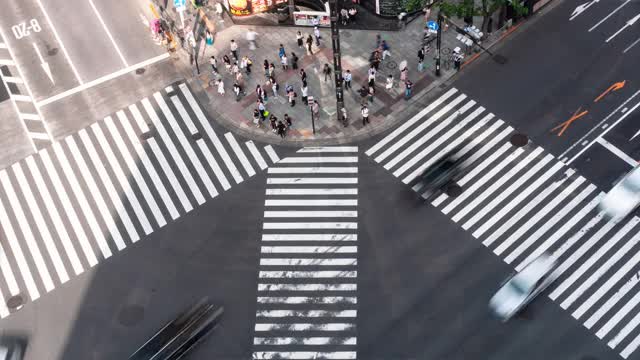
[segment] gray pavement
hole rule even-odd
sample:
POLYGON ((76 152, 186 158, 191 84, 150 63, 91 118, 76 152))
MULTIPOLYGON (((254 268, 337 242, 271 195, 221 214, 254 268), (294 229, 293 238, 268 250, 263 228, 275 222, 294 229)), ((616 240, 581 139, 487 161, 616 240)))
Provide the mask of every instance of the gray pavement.
MULTIPOLYGON (((376 79, 376 95, 373 102, 369 102, 371 124, 363 127, 360 112, 361 96, 356 92, 367 82, 368 56, 375 48, 377 31, 341 30, 342 65, 344 70, 349 69, 353 72, 352 90, 345 90, 345 105, 349 115, 349 124, 346 128, 336 120, 335 89, 331 80, 325 82, 321 71, 325 63, 333 64, 328 29, 322 29, 323 37, 320 48, 313 46, 314 55, 307 55, 304 48, 297 48, 295 34, 300 29, 305 36, 311 32, 310 28, 288 27, 266 27, 232 26, 217 33, 215 45, 200 52, 200 67, 202 74, 194 79, 198 84, 207 90, 210 100, 210 106, 224 125, 244 134, 265 141, 300 146, 321 143, 342 143, 364 139, 397 125, 399 120, 394 114, 425 93, 443 84, 455 74, 454 66, 445 67, 443 62, 441 78, 435 77, 435 49, 425 55, 425 67, 423 72, 418 72, 417 53, 421 43, 424 25, 423 17, 419 17, 403 30, 396 32, 379 32, 391 48, 391 56, 381 63, 376 79), (293 118, 294 124, 283 141, 269 130, 269 126, 255 127, 251 121, 256 99, 254 92, 256 85, 266 86, 261 63, 266 59, 276 64, 276 80, 280 85, 280 98, 268 102, 267 109, 281 119, 286 112, 293 118), (320 116, 315 122, 316 133, 314 134, 309 110, 298 96, 296 107, 290 107, 283 95, 286 84, 291 84, 300 97, 301 81, 297 70, 282 71, 277 54, 279 45, 283 44, 290 59, 293 51, 300 58, 299 67, 305 69, 308 77, 309 95, 320 101, 320 116), (240 56, 248 55, 254 63, 251 76, 244 76, 244 85, 247 95, 237 102, 232 92, 233 76, 225 71, 222 62, 222 56, 229 53, 229 43, 232 38, 238 43, 240 56), (220 63, 222 78, 225 84, 226 96, 220 96, 213 81, 216 77, 211 72, 207 62, 210 55, 215 55, 220 63), (407 63, 408 77, 414 84, 412 100, 404 100, 404 86, 400 81, 400 66, 403 61, 407 63), (257 41, 259 48, 254 51, 250 50, 245 35, 248 29, 253 29, 260 34, 257 41), (394 87, 389 90, 385 89, 387 75, 394 76, 394 87)), ((458 33, 453 28, 443 33, 443 49, 447 52, 462 44, 455 38, 458 33)), ((484 45, 489 46, 499 39, 502 32, 496 32, 484 45)), ((268 94, 272 98, 271 88, 267 86, 268 94)), ((472 59, 472 52, 467 58, 472 59)))

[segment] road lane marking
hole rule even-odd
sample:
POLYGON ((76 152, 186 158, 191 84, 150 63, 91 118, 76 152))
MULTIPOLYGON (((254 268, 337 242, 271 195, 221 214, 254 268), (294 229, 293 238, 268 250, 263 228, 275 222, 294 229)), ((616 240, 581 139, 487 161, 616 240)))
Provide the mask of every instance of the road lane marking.
POLYGON ((254 331, 275 331, 279 330, 290 331, 342 331, 355 330, 355 324, 351 323, 327 323, 323 324, 307 323, 259 323, 255 325, 254 331))
POLYGON ((639 38, 635 41, 623 51, 623 54, 627 52, 638 43, 640 42, 640 38, 639 38))
POLYGON ((292 174, 296 173, 311 174, 342 173, 357 173, 357 167, 271 167, 267 170, 269 174, 292 174))
POLYGON ((157 203, 145 181, 138 167, 138 162, 131 155, 111 116, 107 116, 104 120, 104 123, 124 161, 129 170, 128 174, 133 177, 134 180, 141 192, 157 223, 160 228, 164 226, 167 223, 157 203))
POLYGON ((267 345, 271 346, 278 345, 331 345, 335 344, 346 345, 356 345, 356 337, 269 337, 265 338, 259 337, 254 337, 254 345, 267 345))
MULTIPOLYGON (((471 165, 481 158, 485 153, 493 148, 508 135, 512 132, 512 128, 509 126, 499 134, 495 136, 487 143, 470 157, 464 161, 461 167, 464 169, 471 165)), ((462 186, 478 174, 483 169, 501 155, 511 146, 509 142, 502 145, 498 150, 494 150, 487 158, 477 165, 461 179, 457 181, 458 185, 462 186)), ((448 198, 447 194, 443 193, 431 203, 433 206, 438 207, 448 198)), ((477 138, 474 138, 474 142, 479 138, 485 138, 493 132, 494 124, 491 128, 486 130, 482 135, 477 138)), ((499 124, 494 128, 498 129, 503 122, 499 120, 495 123, 499 124)))
POLYGON ((81 83, 81 85, 35 103, 37 107, 43 107, 57 101, 105 82, 134 71, 140 68, 148 66, 168 58, 171 56, 167 52, 157 56, 122 69, 86 83, 81 83))
MULTIPOLYGON (((574 173, 574 169, 568 169, 565 173, 565 178, 559 181, 553 182, 550 186, 546 186, 543 191, 538 194, 533 200, 527 202, 518 212, 502 223, 502 225, 483 241, 483 245, 488 247, 532 210, 537 207, 540 203, 560 187, 565 184, 574 173)), ((534 215, 534 217, 541 213, 547 213, 549 204, 553 207, 562 200, 558 197, 556 197, 534 215)), ((581 183, 580 178, 569 185, 569 190, 565 193, 569 194, 581 183)), ((503 247, 508 248, 513 243, 505 241, 496 249, 503 247)), ((533 217, 528 218, 533 220, 533 217)))
POLYGON ((111 214, 111 210, 105 201, 96 182, 93 178, 92 174, 81 155, 82 154, 72 136, 68 136, 65 140, 75 162, 80 170, 80 172, 87 185, 94 200, 97 208, 107 226, 118 249, 121 250, 126 247, 124 240, 111 214))
POLYGON ((332 195, 357 195, 358 193, 357 188, 339 188, 335 189, 331 188, 306 188, 302 189, 280 188, 271 188, 266 190, 266 195, 332 195))
POLYGON ((274 164, 279 162, 280 160, 276 153, 271 145, 268 145, 264 147, 264 148, 267 153, 267 154, 272 162, 274 164))
MULTIPOLYGON (((8 242, 18 266, 22 278, 27 288, 27 291, 32 301, 37 300, 40 296, 39 291, 36 285, 23 252, 16 238, 16 235, 10 220, 4 206, 3 202, 0 199, 0 223, 5 234, 5 238, 8 242)), ((7 283, 15 285, 15 279, 9 279, 13 281, 7 283)))
POLYGON ((97 259, 90 246, 87 248, 89 242, 86 233, 82 227, 74 206, 69 197, 66 190, 63 185, 55 165, 53 163, 48 153, 47 148, 39 152, 41 160, 45 167, 46 173, 54 186, 55 192, 60 200, 78 240, 81 244, 81 248, 91 268, 97 264, 97 259))
POLYGON ((108 195, 115 207, 116 212, 119 216, 132 242, 134 243, 139 240, 139 236, 129 216, 117 190, 115 188, 108 174, 104 164, 98 155, 98 154, 85 129, 82 129, 79 133, 80 138, 87 152, 108 195))
MULTIPOLYGON (((155 126, 159 135, 178 167, 180 173, 186 181, 189 188, 199 205, 203 204, 205 201, 204 197, 200 191, 191 173, 187 167, 165 127, 160 120, 149 100, 146 98, 141 101, 144 107, 155 126)), ((161 110, 166 117, 167 113, 171 114, 165 102, 164 109, 161 106, 161 110)), ((164 102, 159 92, 153 95, 155 96, 157 103, 159 98, 163 104, 164 102)), ((175 126, 175 119, 171 123, 171 127, 175 126)))
MULTIPOLYGON (((67 180, 74 195, 79 204, 83 214, 95 239, 102 254, 105 259, 109 258, 112 254, 102 230, 96 219, 96 218, 82 189, 74 171, 70 164, 60 143, 53 143, 53 149, 60 164, 67 180)), ((81 244, 86 254, 93 251, 88 241, 81 244)))
MULTIPOLYGON (((602 137, 623 120, 637 108, 640 106, 640 101, 634 107, 627 111, 601 134, 597 136, 594 140, 592 140, 580 150, 577 154, 567 161, 565 162, 568 166, 572 162, 588 149, 598 140, 598 138, 602 137)), ((620 109, 636 96, 640 94, 640 90, 635 93, 622 104, 615 110, 611 113, 573 145, 560 155, 559 159, 564 159, 567 153, 571 150, 576 146, 583 143, 584 141, 589 135, 603 124, 620 109)))
MULTIPOLYGON (((210 196, 213 198, 217 196, 218 192, 195 152, 189 144, 187 139, 182 130, 177 123, 175 117, 171 114, 165 114, 174 132, 178 138, 196 170, 201 180, 205 185, 210 196)), ((172 96, 171 100, 178 112, 183 123, 185 123, 192 133, 193 134, 197 133, 197 129, 183 105, 179 100, 177 96, 172 96)), ((155 97, 164 113, 165 110, 170 111, 163 101, 160 103, 159 97, 155 97)), ((204 141, 197 141, 198 144, 201 150, 204 145, 204 141)))
POLYGON ((357 241, 357 234, 262 234, 262 241, 357 241))
POLYGON ((137 197, 127 177, 122 169, 116 156, 98 124, 99 123, 94 123, 91 127, 98 141, 99 145, 115 175, 117 180, 122 188, 138 219, 141 224, 146 235, 149 234, 154 231, 146 215, 143 210, 137 197))
MULTIPOLYGON (((267 283, 259 283, 258 286, 258 291, 357 291, 357 283, 326 284, 322 283, 285 284, 281 283, 271 284, 267 283)), ((266 258, 261 260, 267 260, 266 258)))
POLYGON ((357 206, 357 199, 347 199, 343 200, 339 199, 331 199, 309 200, 280 200, 267 199, 265 202, 265 206, 357 206))
POLYGON ((449 90, 439 98, 431 103, 417 114, 397 128, 392 132, 365 152, 366 155, 370 156, 379 150, 399 135, 409 128, 415 123, 420 120, 428 113, 438 107, 445 101, 459 90, 452 88, 449 90))
POLYGON ((187 86, 183 82, 178 86, 187 100, 193 112, 195 113, 198 120, 210 139, 212 141, 217 152, 222 159, 237 184, 241 183, 243 179, 239 171, 231 159, 227 151, 211 126, 209 122, 187 86))
MULTIPOLYGON (((260 266, 357 266, 357 258, 264 258, 260 260, 260 266)), ((318 289, 311 289, 308 291, 321 291, 318 289)))
MULTIPOLYGON (((516 271, 520 271, 530 262, 546 251, 574 226, 596 207, 600 202, 604 194, 599 194, 576 213, 555 232, 550 236, 528 256, 516 266, 516 271)), ((544 225, 539 228, 530 238, 534 240, 534 241, 527 240, 525 243, 532 243, 543 233, 551 229, 548 225, 550 223, 555 224, 566 215, 566 213, 581 201, 575 201, 575 199, 568 204, 557 214, 544 225)), ((580 194, 590 193, 592 190, 591 185, 580 194)), ((512 261, 516 259, 513 257, 512 261)))
POLYGON ((284 359, 299 360, 306 359, 347 360, 355 360, 358 352, 352 351, 337 351, 333 352, 315 351, 291 351, 287 352, 273 351, 264 351, 262 352, 253 352, 253 360, 260 359, 268 360, 275 359, 284 359))
POLYGON ((638 164, 638 163, 639 162, 632 158, 624 152, 617 147, 601 137, 597 138, 597 142, 610 151, 615 155, 630 165, 635 168, 638 164))
MULTIPOLYGON (((41 0, 36 0, 37 3, 50 26, 52 30, 53 34, 61 48, 76 78, 76 79, 80 85, 83 85, 84 83, 69 55, 52 21, 44 7, 41 0)), ((42 105, 36 104, 38 107, 42 105)))
MULTIPOLYGON (((389 170, 395 166, 404 159, 429 140, 437 135, 440 131, 444 129, 456 119, 459 115, 466 113, 469 109, 475 105, 475 101, 470 101, 460 109, 454 112, 448 117, 411 144, 410 146, 405 146, 403 142, 403 151, 394 157, 384 165, 385 169, 389 170)), ((456 132, 484 111, 484 107, 480 107, 469 115, 462 121, 458 123, 442 135, 444 137, 449 137, 448 135, 456 132)), ((412 132, 406 136, 413 136, 412 132)), ((377 158, 380 158, 383 154, 382 154, 377 158)), ((421 126, 425 124, 425 121, 421 126)), ((421 132, 424 129, 420 129, 421 132)))
MULTIPOLYGON (((166 177, 169 181, 173 189, 178 197, 186 213, 190 212, 193 208, 188 198, 166 158, 164 154, 161 150, 156 140, 153 137, 146 140, 159 163, 166 177)), ((147 124, 144 120, 136 104, 128 106, 140 130, 144 133, 150 132, 150 130, 147 124)))
MULTIPOLYGON (((526 187, 517 194, 515 198, 499 209, 498 212, 488 219, 483 222, 482 224, 472 235, 477 238, 481 236, 517 206, 526 198, 530 195, 546 182, 550 178, 556 174, 564 165, 560 162, 556 162, 553 166, 542 175, 535 179, 535 180, 531 185, 526 187)), ((544 188, 540 193, 544 193, 544 191, 550 188, 553 188, 553 184, 544 188)), ((524 206, 520 206, 520 209, 526 208, 530 204, 530 200, 524 206)), ((501 192, 499 196, 500 197, 506 198, 505 193, 501 192)), ((483 213, 487 211, 484 209, 483 213)), ((511 216, 510 218, 507 221, 511 220, 511 216)))
POLYGON ((351 270, 353 271, 259 271, 259 279, 281 279, 304 278, 327 278, 331 279, 342 278, 357 278, 357 271, 351 270))
MULTIPOLYGON (((427 161, 401 180, 403 183, 408 184, 414 180, 437 160, 464 142, 468 140, 469 137, 492 119, 494 115, 490 113, 485 116, 484 118, 477 122, 470 128, 465 131, 462 135, 457 136, 452 140, 447 136, 451 136, 463 128, 458 124, 447 132, 444 136, 440 137, 429 146, 416 155, 414 157, 393 173, 394 176, 399 177, 408 170, 429 153, 434 150, 435 147, 438 146, 448 139, 450 140, 445 147, 427 161)), ((464 121, 466 121, 475 114, 470 114, 464 121)))
POLYGON ((129 66, 121 51, 111 33, 94 3, 93 0, 88 0, 88 1, 95 13, 98 19, 107 35, 119 56, 123 63, 125 67, 129 66))
POLYGON ((247 173, 249 177, 250 177, 256 174, 248 159, 245 154, 242 150, 232 133, 226 132, 224 136, 231 147, 240 161, 244 169, 247 173))
MULTIPOLYGON (((582 281, 577 289, 572 292, 560 305, 565 309, 569 307, 597 281, 634 246, 640 241, 640 234, 636 234, 632 239, 624 243, 624 244, 616 253, 609 257, 605 263, 599 267, 590 275, 588 279, 582 281)), ((596 258, 592 257, 594 260, 588 263, 590 265, 583 265, 585 269, 594 264, 601 255, 596 258)), ((633 226, 636 226, 640 219, 636 217, 629 223, 633 226)), ((616 234, 617 240, 622 236, 621 231, 616 234)), ((574 273, 580 273, 582 266, 580 270, 574 273)), ((577 277, 583 274, 575 275, 577 277)))
POLYGON ((124 111, 121 110, 117 112, 117 118, 119 119, 120 123, 124 130, 127 137, 133 146, 137 155, 137 159, 140 159, 143 165, 152 181, 157 192, 160 196, 166 208, 169 212, 172 220, 176 220, 180 216, 158 173, 150 160, 139 139, 129 121, 129 120, 124 111))
POLYGON ((17 220, 30 254, 46 290, 48 292, 54 289, 54 285, 52 279, 34 236, 16 193, 11 183, 6 170, 2 170, 0 173, 0 180, 7 196, 13 213, 17 220))
POLYGON ((12 164, 12 168, 18 182, 18 186, 22 193, 27 203, 29 209, 34 218, 35 222, 50 258, 53 264, 59 279, 62 284, 66 283, 70 279, 62 261, 59 253, 55 245, 54 241, 30 187, 19 162, 12 164))
POLYGON ((356 146, 322 146, 320 147, 305 147, 297 151, 299 153, 307 153, 328 152, 357 152, 358 147, 356 146))
POLYGON ((321 304, 338 304, 342 303, 357 304, 357 297, 339 296, 328 296, 324 297, 314 296, 302 296, 274 297, 261 296, 257 298, 257 303, 268 304, 304 304, 308 303, 321 304))
MULTIPOLYGON (((468 197, 470 196, 483 185, 498 174, 498 172, 517 159, 524 151, 521 147, 517 149, 500 161, 498 165, 494 166, 479 179, 476 181, 459 196, 455 198, 446 206, 441 211, 445 214, 447 214, 453 210, 459 205, 468 197)), ((470 173, 466 176, 458 183, 462 186, 469 180, 464 178, 470 178, 476 174, 470 173)), ((501 153, 512 147, 510 143, 505 143, 498 153, 501 153)), ((487 159, 482 163, 490 163, 499 156, 493 156, 487 159)))
POLYGON ((280 163, 356 163, 358 160, 357 156, 355 157, 345 156, 347 157, 290 157, 280 160, 280 163))
MULTIPOLYGON (((404 146, 409 141, 424 129, 425 129, 430 125, 438 120, 452 110, 468 97, 464 94, 460 94, 457 98, 445 105, 444 107, 434 114, 427 120, 423 122, 417 127, 401 138, 375 158, 374 161, 379 162, 384 160, 398 149, 404 146)), ((475 101, 467 102, 464 107, 465 111, 474 105, 475 105, 475 101)), ((446 120, 451 121, 451 116, 446 120)), ((456 112, 454 112, 452 116, 455 117, 456 112)), ((458 111, 462 114, 462 109, 458 111)))
MULTIPOLYGON (((603 256, 610 250, 630 231, 637 225, 640 220, 637 217, 626 223, 624 227, 619 230, 603 244, 601 244, 594 253, 566 278, 563 282, 556 286, 549 296, 551 299, 555 300, 561 295, 585 273, 592 266, 603 256)), ((594 237, 583 243, 578 251, 574 252, 578 258, 586 253, 593 244, 597 243, 600 239, 594 237)), ((567 297, 560 305, 565 309, 571 305, 580 292, 574 292, 567 297)), ((562 265, 559 269, 570 267, 562 265)), ((599 266, 598 270, 603 268, 599 266)), ((579 285, 583 286, 584 282, 579 285)))
POLYGON ((268 166, 264 159, 258 150, 253 141, 250 140, 245 142, 245 146, 248 148, 254 159, 262 171, 263 170, 268 168, 268 166))
POLYGON ((320 318, 329 318, 333 317, 340 318, 348 317, 355 318, 357 315, 357 310, 309 310, 302 312, 298 310, 290 310, 279 309, 275 310, 256 310, 256 317, 278 318, 285 317, 297 317, 320 318))
POLYGON ((632 0, 626 0, 624 3, 617 8, 604 18, 588 30, 588 32, 590 32, 596 28, 604 22, 618 11, 623 7, 628 4, 632 0))
POLYGON ((324 211, 316 210, 312 211, 296 210, 288 210, 284 211, 264 211, 264 217, 275 217, 273 218, 282 217, 286 218, 291 217, 311 217, 315 218, 320 217, 357 217, 357 211, 324 211))
POLYGON ((267 178, 267 185, 276 184, 298 185, 317 184, 358 184, 358 178, 308 178, 298 177, 296 178, 267 178))
POLYGON ((284 223, 270 223, 266 222, 262 225, 264 230, 271 230, 275 229, 282 230, 282 229, 295 230, 320 229, 318 230, 335 229, 339 229, 350 230, 357 229, 357 222, 316 222, 304 221, 306 222, 284 223))

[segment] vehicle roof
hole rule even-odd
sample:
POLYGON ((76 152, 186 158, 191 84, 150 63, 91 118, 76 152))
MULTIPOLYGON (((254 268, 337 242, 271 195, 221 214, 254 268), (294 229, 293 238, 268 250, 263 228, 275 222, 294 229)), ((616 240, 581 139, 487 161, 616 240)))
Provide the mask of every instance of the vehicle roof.
POLYGON ((521 281, 522 281, 528 284, 532 284, 536 282, 544 275, 553 267, 555 263, 555 259, 548 254, 544 253, 539 256, 530 263, 519 273, 514 277, 521 281))

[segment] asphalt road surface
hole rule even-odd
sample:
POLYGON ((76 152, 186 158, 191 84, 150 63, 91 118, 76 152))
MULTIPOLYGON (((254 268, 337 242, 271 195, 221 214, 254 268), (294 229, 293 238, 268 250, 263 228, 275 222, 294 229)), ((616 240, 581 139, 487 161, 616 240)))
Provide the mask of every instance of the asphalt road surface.
POLYGON ((532 26, 493 51, 508 58, 507 64, 501 65, 483 56, 481 66, 471 66, 455 85, 495 111, 497 115, 552 153, 576 168, 605 191, 622 175, 636 165, 640 155, 640 137, 633 137, 640 129, 638 122, 640 79, 637 66, 640 56, 637 27, 639 23, 633 23, 634 17, 640 13, 640 1, 609 1, 591 2, 568 0, 551 5, 547 14, 534 20, 532 26), (572 18, 576 8, 587 3, 594 3, 583 12, 572 18), (570 123, 560 135, 562 124, 586 111, 586 113, 570 123), (624 82, 623 88, 613 89, 599 99, 613 84, 624 82))
MULTIPOLYGON (((4 6, 0 18, 0 64, 2 68, 4 82, 15 87, 11 98, 16 104, 17 117, 7 116, 6 121, 17 121, 24 132, 20 136, 8 137, 13 132, 3 133, 1 141, 19 149, 22 141, 32 146, 31 153, 50 144, 52 140, 57 140, 75 132, 114 111, 181 78, 164 47, 157 44, 152 40, 148 25, 153 16, 148 3, 144 1, 119 2, 94 0, 78 2, 51 0, 12 1, 4 6)), ((19 160, 29 153, 12 160, 19 160)))

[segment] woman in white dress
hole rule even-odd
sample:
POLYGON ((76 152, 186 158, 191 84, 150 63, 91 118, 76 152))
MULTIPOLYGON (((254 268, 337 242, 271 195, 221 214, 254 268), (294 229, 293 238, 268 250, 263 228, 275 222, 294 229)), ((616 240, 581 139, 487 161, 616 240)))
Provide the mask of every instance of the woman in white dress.
POLYGON ((224 96, 225 92, 224 85, 224 83, 222 79, 220 79, 219 81, 218 79, 217 88, 218 86, 217 90, 220 95, 224 96))

